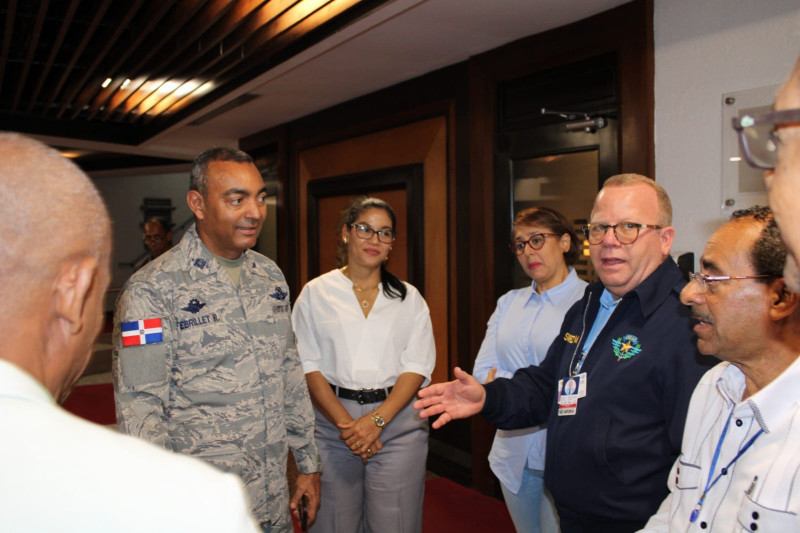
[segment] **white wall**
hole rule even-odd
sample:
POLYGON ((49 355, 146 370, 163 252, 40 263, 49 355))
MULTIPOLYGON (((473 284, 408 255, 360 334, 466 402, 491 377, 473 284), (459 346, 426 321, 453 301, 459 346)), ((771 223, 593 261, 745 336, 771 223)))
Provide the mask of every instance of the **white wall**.
POLYGON ((709 236, 725 220, 721 213, 721 128, 731 126, 722 124, 722 94, 731 92, 779 84, 787 77, 800 51, 800 2, 796 0, 654 0, 655 75, 655 130, 656 180, 668 190, 673 202, 676 237, 673 252, 694 251, 697 261, 709 236))

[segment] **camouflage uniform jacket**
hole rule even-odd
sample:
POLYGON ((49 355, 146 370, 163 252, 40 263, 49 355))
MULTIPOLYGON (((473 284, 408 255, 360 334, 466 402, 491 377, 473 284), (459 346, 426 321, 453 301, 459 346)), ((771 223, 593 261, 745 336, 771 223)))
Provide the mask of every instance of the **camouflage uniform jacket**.
POLYGON ((113 366, 118 425, 120 430, 183 454, 192 455, 242 477, 246 485, 254 515, 262 524, 270 520, 274 529, 292 528, 288 511, 287 452, 291 448, 301 474, 321 471, 318 452, 314 439, 314 417, 291 326, 288 289, 281 271, 268 257, 246 250, 239 287, 235 287, 229 277, 199 238, 193 225, 179 244, 133 275, 122 290, 115 311, 113 366), (160 317, 163 341, 123 347, 121 323, 160 317))

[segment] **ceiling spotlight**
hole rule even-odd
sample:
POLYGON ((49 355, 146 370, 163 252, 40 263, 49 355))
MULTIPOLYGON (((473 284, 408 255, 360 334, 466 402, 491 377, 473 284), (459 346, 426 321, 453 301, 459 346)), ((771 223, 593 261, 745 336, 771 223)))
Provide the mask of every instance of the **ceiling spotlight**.
POLYGON ((121 89, 124 89, 130 84, 131 80, 129 79, 125 79, 121 86, 121 89))
POLYGON ((102 84, 102 88, 107 88, 110 84, 112 81, 112 79, 110 78, 106 78, 104 82, 102 84))

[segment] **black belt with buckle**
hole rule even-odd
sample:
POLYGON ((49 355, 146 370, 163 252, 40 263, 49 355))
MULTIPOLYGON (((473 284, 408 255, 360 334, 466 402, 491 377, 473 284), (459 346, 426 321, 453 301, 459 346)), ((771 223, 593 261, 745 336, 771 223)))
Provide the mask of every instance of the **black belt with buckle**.
POLYGON ((359 404, 376 403, 385 401, 388 395, 391 391, 393 387, 389 387, 385 389, 363 389, 353 390, 330 384, 331 387, 336 395, 341 398, 357 401, 359 404))

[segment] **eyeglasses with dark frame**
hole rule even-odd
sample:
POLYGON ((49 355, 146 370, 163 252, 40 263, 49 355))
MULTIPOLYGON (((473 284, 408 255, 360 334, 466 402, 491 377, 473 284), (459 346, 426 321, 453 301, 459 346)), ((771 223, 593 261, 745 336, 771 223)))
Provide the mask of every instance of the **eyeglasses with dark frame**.
POLYGON ((356 230, 356 234, 360 239, 368 240, 372 238, 373 234, 377 234, 378 240, 383 243, 388 244, 392 243, 395 239, 395 235, 393 230, 375 230, 365 223, 355 223, 349 225, 349 228, 356 230))
POLYGON ((759 275, 737 276, 712 276, 702 273, 693 272, 689 274, 690 282, 696 282, 701 294, 705 294, 708 289, 708 284, 714 282, 736 280, 772 278, 776 277, 768 274, 759 275))
POLYGON ((616 224, 602 224, 590 223, 582 226, 581 230, 591 245, 601 244, 608 230, 613 229, 615 237, 620 244, 631 244, 637 240, 641 229, 647 228, 658 229, 663 229, 662 225, 644 224, 627 221, 623 221, 616 224))
POLYGON ((787 110, 774 111, 761 115, 745 115, 740 118, 735 116, 732 120, 732 125, 738 134, 740 149, 747 163, 752 167, 767 170, 774 170, 777 160, 778 151, 781 141, 776 131, 776 127, 781 124, 800 122, 800 109, 791 109, 787 110))
POLYGON ((525 251, 526 245, 530 246, 533 250, 539 250, 544 246, 547 237, 559 237, 560 235, 553 233, 536 233, 531 235, 527 240, 518 240, 512 241, 509 245, 512 252, 517 256, 522 255, 525 251))

